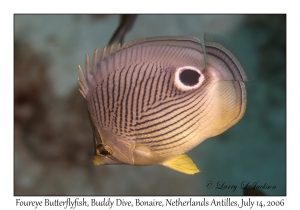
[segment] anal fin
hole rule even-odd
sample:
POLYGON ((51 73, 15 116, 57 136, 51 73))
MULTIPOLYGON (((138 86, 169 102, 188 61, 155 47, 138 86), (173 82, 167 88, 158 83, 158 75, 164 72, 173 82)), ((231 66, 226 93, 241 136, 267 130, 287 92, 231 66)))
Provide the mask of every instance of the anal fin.
POLYGON ((176 170, 183 173, 190 174, 192 174, 191 175, 199 172, 199 170, 192 160, 186 155, 184 154, 179 156, 178 156, 163 163, 162 164, 162 165, 170 168, 174 170, 176 170))

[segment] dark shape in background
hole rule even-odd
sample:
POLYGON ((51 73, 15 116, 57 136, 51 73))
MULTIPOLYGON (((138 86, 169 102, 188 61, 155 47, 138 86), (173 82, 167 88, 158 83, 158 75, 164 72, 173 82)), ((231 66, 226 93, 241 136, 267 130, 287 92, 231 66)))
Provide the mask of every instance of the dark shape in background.
POLYGON ((137 17, 137 15, 129 14, 131 15, 120 15, 120 22, 118 27, 112 36, 108 44, 109 45, 110 45, 117 41, 119 43, 123 43, 124 41, 125 36, 132 28, 134 24, 137 17))

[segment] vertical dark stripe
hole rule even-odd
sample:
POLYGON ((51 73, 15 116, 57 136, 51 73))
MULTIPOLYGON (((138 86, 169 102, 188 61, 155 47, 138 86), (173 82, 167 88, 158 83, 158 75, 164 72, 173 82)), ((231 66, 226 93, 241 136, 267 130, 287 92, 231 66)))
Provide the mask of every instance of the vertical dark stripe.
POLYGON ((95 101, 94 100, 95 105, 97 109, 97 114, 96 112, 97 116, 97 120, 99 124, 100 122, 102 125, 101 119, 101 115, 100 111, 101 113, 100 102, 98 96, 98 84, 96 87, 96 93, 94 93, 96 97, 94 99, 95 101), (96 100, 98 102, 96 103, 95 103, 96 100))
MULTIPOLYGON (((137 91, 140 91, 141 87, 141 84, 138 84, 139 79, 140 77, 141 69, 143 68, 144 64, 143 62, 139 67, 137 75, 134 82, 133 83, 134 87, 135 87, 133 91, 132 92, 131 99, 132 97, 131 108, 131 112, 130 116, 131 116, 130 124, 131 128, 133 125, 133 121, 135 121, 137 115, 136 114, 138 109, 137 104, 139 100, 139 97, 137 91), (136 110, 136 112, 133 111, 134 107, 136 110)), ((134 80, 134 78, 131 79, 134 80)))
POLYGON ((120 95, 121 91, 120 89, 121 87, 121 82, 122 74, 125 68, 124 66, 118 73, 119 73, 119 80, 117 84, 118 86, 118 93, 117 91, 118 95, 117 98, 117 102, 119 102, 119 98, 121 94, 120 95))
MULTIPOLYGON (((115 113, 116 109, 115 108, 115 100, 116 102, 115 95, 115 78, 116 72, 113 73, 112 84, 112 113, 115 113)), ((113 120, 115 120, 114 118, 113 120)))
POLYGON ((131 67, 131 64, 126 70, 125 77, 123 81, 124 81, 123 94, 120 96, 122 97, 121 100, 121 116, 120 114, 121 118, 122 129, 123 133, 126 129, 125 123, 126 121, 126 112, 125 110, 127 105, 125 104, 123 104, 124 99, 125 95, 125 92, 127 88, 127 83, 128 69, 132 68, 131 67))
POLYGON ((162 74, 162 82, 160 83, 161 89, 160 93, 159 94, 159 101, 162 101, 162 96, 165 95, 166 95, 166 84, 165 86, 166 73, 164 72, 160 73, 162 74))
POLYGON ((175 89, 177 89, 174 85, 173 83, 171 86, 170 84, 170 97, 174 97, 175 93, 175 89))
POLYGON ((107 123, 109 127, 111 123, 110 114, 110 110, 111 112, 110 107, 110 103, 109 99, 110 101, 109 86, 109 76, 111 75, 107 75, 106 84, 106 99, 107 103, 106 105, 108 110, 107 111, 105 114, 107 115, 107 118, 108 122, 107 123))
MULTIPOLYGON (((131 107, 134 105, 129 101, 129 97, 131 92, 131 88, 133 81, 133 75, 136 68, 137 64, 136 64, 131 71, 131 76, 129 78, 129 91, 128 89, 127 94, 125 98, 126 98, 126 114, 125 120, 126 118, 125 124, 127 129, 129 124, 130 126, 130 122, 131 118, 128 116, 132 114, 131 112, 130 114, 131 107)), ((127 70, 130 71, 130 69, 127 70)))
POLYGON ((170 86, 171 78, 172 78, 170 74, 171 73, 167 73, 167 76, 165 77, 168 77, 168 80, 166 84, 167 84, 167 88, 166 88, 164 100, 166 97, 170 97, 170 95, 169 91, 171 84, 170 86))
POLYGON ((122 74, 124 71, 125 66, 119 73, 118 76, 119 74, 119 80, 117 84, 118 84, 118 88, 117 105, 116 116, 117 126, 117 130, 121 130, 119 131, 122 132, 122 128, 121 123, 122 123, 121 119, 122 121, 121 109, 122 105, 120 101, 122 98, 120 100, 120 97, 122 97, 121 91, 120 87, 121 89, 122 83, 122 74))
POLYGON ((106 125, 106 110, 104 102, 103 87, 103 81, 101 84, 101 88, 99 89, 101 89, 100 93, 101 91, 101 96, 102 100, 101 101, 103 112, 103 121, 104 121, 103 125, 106 125))
POLYGON ((153 104, 155 104, 156 101, 158 96, 158 90, 160 90, 160 91, 159 91, 161 95, 161 83, 160 85, 159 80, 160 80, 162 73, 161 75, 161 71, 159 71, 158 75, 159 76, 154 78, 158 78, 156 80, 156 84, 155 91, 152 92, 156 92, 154 94, 154 99, 152 103, 153 104))
POLYGON ((138 96, 136 97, 138 97, 137 101, 136 112, 136 119, 134 120, 137 120, 139 115, 140 111, 139 112, 140 107, 144 105, 143 100, 139 100, 141 95, 140 95, 141 93, 140 92, 142 88, 145 93, 145 85, 143 89, 142 86, 144 83, 145 76, 147 71, 148 71, 148 68, 150 64, 148 64, 146 68, 144 70, 144 75, 143 73, 141 84, 138 92, 138 96), (140 106, 140 101, 142 101, 142 103, 140 106))
POLYGON ((147 102, 148 107, 150 105, 150 101, 153 101, 155 96, 154 93, 155 92, 151 90, 153 90, 153 84, 157 77, 157 64, 155 67, 154 75, 151 79, 150 88, 148 92, 149 93, 148 104, 147 102), (150 99, 154 98, 153 99, 153 100, 150 99))
POLYGON ((149 93, 148 95, 146 94, 149 92, 151 91, 148 91, 147 90, 148 85, 151 75, 153 71, 154 65, 154 63, 152 63, 152 65, 149 76, 147 79, 145 86, 145 87, 142 100, 142 110, 143 112, 146 111, 146 100, 145 95, 146 97, 147 95, 149 100, 149 93))

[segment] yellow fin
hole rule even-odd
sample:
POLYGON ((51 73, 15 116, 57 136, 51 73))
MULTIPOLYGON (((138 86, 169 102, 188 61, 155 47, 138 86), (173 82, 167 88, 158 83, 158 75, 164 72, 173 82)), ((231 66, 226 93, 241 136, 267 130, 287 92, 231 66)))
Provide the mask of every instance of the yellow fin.
POLYGON ((192 160, 186 155, 184 154, 179 156, 178 156, 163 163, 161 164, 163 165, 177 171, 188 174, 194 174, 199 172, 199 170, 192 160))

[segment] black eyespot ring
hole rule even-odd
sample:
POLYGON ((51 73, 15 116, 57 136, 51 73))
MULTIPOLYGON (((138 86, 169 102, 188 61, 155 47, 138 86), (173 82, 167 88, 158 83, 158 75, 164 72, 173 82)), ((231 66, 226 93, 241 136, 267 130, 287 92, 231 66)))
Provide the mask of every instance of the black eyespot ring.
POLYGON ((184 85, 188 86, 192 86, 197 85, 199 81, 199 77, 201 76, 197 71, 190 69, 185 69, 181 71, 179 75, 179 79, 184 85))
POLYGON ((190 66, 181 66, 183 67, 178 67, 175 71, 174 79, 174 83, 177 88, 182 91, 187 91, 196 89, 200 87, 205 79, 205 77, 203 73, 198 69, 196 67, 190 66))

